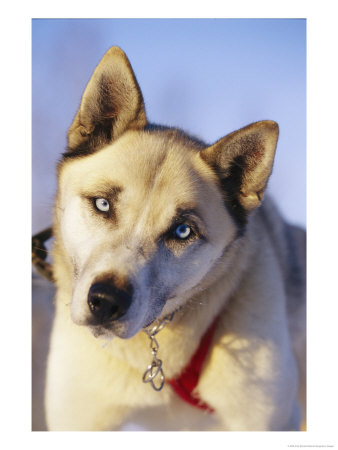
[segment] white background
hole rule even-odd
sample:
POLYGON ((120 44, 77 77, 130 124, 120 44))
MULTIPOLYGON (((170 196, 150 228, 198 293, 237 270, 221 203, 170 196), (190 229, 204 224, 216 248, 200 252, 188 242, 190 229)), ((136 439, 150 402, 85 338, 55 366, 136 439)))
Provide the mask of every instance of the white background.
POLYGON ((34 447, 40 449, 78 448, 135 446, 138 450, 155 445, 164 449, 190 446, 237 449, 284 449, 291 445, 300 446, 337 445, 337 423, 336 414, 338 373, 336 361, 337 325, 337 262, 336 214, 337 128, 337 39, 335 2, 328 0, 317 2, 286 0, 279 4, 268 1, 237 1, 235 6, 231 4, 221 5, 219 1, 209 0, 207 5, 190 7, 181 1, 172 1, 164 12, 158 2, 124 2, 125 7, 99 0, 87 7, 61 0, 56 3, 32 0, 28 2, 1 3, 1 28, 2 63, 1 76, 2 95, 1 112, 3 160, 1 182, 2 196, 1 245, 3 257, 2 307, 1 345, 2 365, 1 378, 2 440, 8 448, 34 447), (308 21, 308 104, 307 112, 308 172, 307 199, 308 239, 309 360, 308 366, 309 384, 308 392, 309 404, 308 433, 165 433, 118 434, 104 433, 31 433, 30 415, 31 395, 30 363, 31 359, 30 318, 31 305, 30 294, 31 272, 30 260, 31 210, 31 155, 30 150, 31 128, 31 61, 30 18, 35 17, 116 17, 306 17, 308 21))

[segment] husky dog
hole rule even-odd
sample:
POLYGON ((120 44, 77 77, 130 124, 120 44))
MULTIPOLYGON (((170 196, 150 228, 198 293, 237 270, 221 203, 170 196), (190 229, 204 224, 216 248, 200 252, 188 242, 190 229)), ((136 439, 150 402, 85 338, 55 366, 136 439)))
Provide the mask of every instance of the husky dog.
POLYGON ((261 121, 229 134, 210 146, 178 129, 154 125, 147 121, 142 94, 128 59, 121 49, 112 46, 97 66, 84 92, 80 106, 68 133, 68 148, 58 166, 58 190, 54 212, 53 230, 55 237, 53 252, 54 276, 57 287, 56 309, 47 368, 46 406, 47 423, 50 430, 123 430, 126 423, 138 420, 149 430, 298 430, 305 418, 305 232, 285 223, 269 198, 262 200, 272 168, 278 135, 278 125, 272 121, 261 121), (191 395, 210 407, 208 411, 195 408, 181 398, 168 381, 161 390, 152 387, 144 375, 147 365, 150 382, 160 373, 162 381, 180 378, 213 322, 215 324, 197 382, 191 395), (155 338, 148 332, 156 324, 165 325, 155 338), (160 357, 163 365, 156 365, 160 357))

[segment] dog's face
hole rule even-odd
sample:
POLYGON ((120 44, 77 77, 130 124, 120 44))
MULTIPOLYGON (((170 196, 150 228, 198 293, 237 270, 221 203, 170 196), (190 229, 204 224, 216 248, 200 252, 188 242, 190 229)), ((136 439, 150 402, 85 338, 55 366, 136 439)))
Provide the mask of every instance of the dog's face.
POLYGON ((130 337, 158 318, 175 311, 193 292, 207 285, 211 272, 230 244, 244 227, 247 216, 259 203, 271 170, 278 130, 273 122, 257 123, 230 135, 210 147, 189 138, 177 130, 149 127, 146 122, 142 96, 128 61, 121 50, 113 48, 105 56, 97 68, 84 94, 80 108, 68 135, 69 149, 59 167, 59 188, 56 209, 57 233, 72 267, 73 293, 71 312, 74 323, 91 326, 96 335, 130 337))
MULTIPOLYGON (((91 155, 67 162, 60 173, 60 190, 58 206, 63 244, 74 265, 74 291, 72 307, 72 318, 79 323, 95 323, 97 318, 92 313, 90 306, 90 289, 94 290, 93 298, 97 303, 106 296, 109 302, 109 284, 111 288, 111 296, 121 296, 124 303, 129 303, 127 310, 116 320, 107 319, 107 328, 124 337, 130 336, 154 320, 160 315, 165 304, 167 313, 177 308, 181 297, 200 283, 224 249, 236 234, 235 224, 223 206, 222 198, 215 184, 215 178, 194 147, 185 147, 179 139, 168 139, 161 134, 129 131, 112 144, 91 155)), ((124 305, 115 305, 122 310, 124 305)))

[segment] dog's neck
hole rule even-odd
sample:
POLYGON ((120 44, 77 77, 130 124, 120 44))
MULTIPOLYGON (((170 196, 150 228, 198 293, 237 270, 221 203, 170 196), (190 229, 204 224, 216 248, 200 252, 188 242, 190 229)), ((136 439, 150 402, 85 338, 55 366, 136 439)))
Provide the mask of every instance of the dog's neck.
POLYGON ((186 299, 186 303, 176 314, 173 320, 158 336, 161 352, 161 359, 176 371, 172 373, 165 373, 169 377, 174 377, 179 374, 193 354, 198 346, 201 338, 216 317, 226 312, 226 308, 244 273, 249 260, 248 256, 251 252, 251 247, 244 238, 241 242, 234 242, 233 248, 229 248, 226 257, 219 260, 212 274, 212 277, 205 281, 200 287, 195 289, 193 295, 186 299), (240 252, 238 246, 242 247, 240 252))

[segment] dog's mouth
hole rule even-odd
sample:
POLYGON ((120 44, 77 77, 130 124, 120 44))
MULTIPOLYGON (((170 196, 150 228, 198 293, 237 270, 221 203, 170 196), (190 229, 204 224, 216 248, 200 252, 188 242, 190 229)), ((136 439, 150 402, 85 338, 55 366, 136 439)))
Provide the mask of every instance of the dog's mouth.
POLYGON ((118 322, 114 323, 101 325, 93 325, 89 324, 88 326, 92 333, 94 337, 106 339, 111 340, 115 337, 118 337, 122 339, 127 339, 132 337, 136 333, 131 331, 131 327, 125 324, 118 322))
POLYGON ((108 324, 100 325, 88 325, 94 337, 98 338, 102 338, 108 340, 112 340, 115 336, 123 339, 127 339, 132 337, 136 334, 141 331, 146 332, 148 335, 151 334, 154 329, 158 330, 162 329, 163 325, 162 324, 170 322, 176 314, 182 307, 179 307, 171 313, 162 317, 160 316, 156 317, 145 322, 145 324, 133 332, 132 329, 132 324, 127 322, 112 322, 108 324))
POLYGON ((114 316, 108 320, 104 320, 100 322, 91 318, 87 321, 87 325, 90 329, 93 335, 98 338, 99 337, 111 339, 114 337, 118 337, 124 339, 129 339, 138 333, 154 326, 159 320, 161 310, 156 312, 160 313, 157 315, 155 310, 145 316, 143 319, 138 315, 134 317, 133 311, 127 311, 117 319, 114 319, 114 316))
POLYGON ((98 338, 102 338, 111 340, 114 337, 118 337, 124 339, 129 339, 141 331, 147 332, 170 316, 174 316, 181 308, 181 307, 176 308, 172 313, 164 315, 162 314, 163 304, 161 308, 156 308, 146 315, 143 322, 140 317, 134 318, 130 318, 128 313, 124 314, 119 320, 113 320, 103 323, 98 323, 88 322, 87 324, 94 336, 98 338))
POLYGON ((101 338, 111 340, 116 337, 123 339, 128 339, 132 337, 136 334, 141 331, 145 331, 147 329, 151 327, 156 323, 156 319, 149 322, 144 326, 138 329, 134 332, 130 332, 130 327, 120 324, 116 323, 108 325, 109 324, 103 325, 89 325, 90 330, 95 338, 101 338))
POLYGON ((151 328, 161 320, 157 317, 149 319, 143 324, 139 325, 134 322, 136 321, 129 320, 125 320, 113 321, 102 324, 94 324, 88 323, 88 326, 95 338, 106 338, 111 339, 114 337, 118 337, 122 339, 128 339, 132 337, 141 331, 145 331, 151 328))

